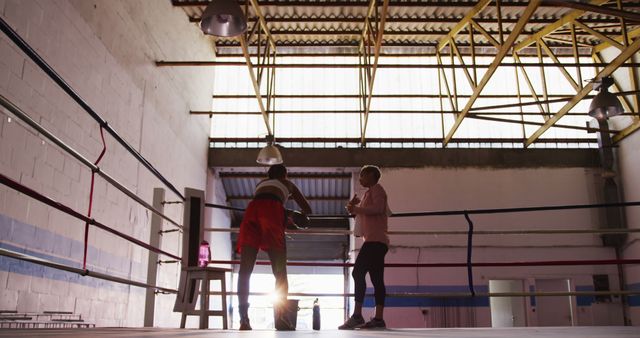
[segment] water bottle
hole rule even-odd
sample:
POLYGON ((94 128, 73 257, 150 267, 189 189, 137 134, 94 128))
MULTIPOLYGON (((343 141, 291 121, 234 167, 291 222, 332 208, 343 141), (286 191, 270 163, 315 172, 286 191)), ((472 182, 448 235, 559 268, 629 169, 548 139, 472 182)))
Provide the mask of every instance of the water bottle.
POLYGON ((313 304, 313 325, 312 323, 313 330, 320 330, 320 308, 318 302, 318 298, 316 298, 313 304))
POLYGON ((211 253, 209 243, 205 240, 203 240, 200 244, 199 249, 198 262, 198 266, 201 267, 206 267, 211 259, 211 253))

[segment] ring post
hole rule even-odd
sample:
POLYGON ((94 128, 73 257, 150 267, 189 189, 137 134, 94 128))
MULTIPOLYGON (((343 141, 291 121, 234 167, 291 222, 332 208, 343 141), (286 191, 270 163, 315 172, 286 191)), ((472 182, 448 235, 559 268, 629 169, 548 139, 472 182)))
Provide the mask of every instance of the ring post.
MULTIPOLYGON (((144 327, 154 327, 155 294, 155 290, 151 289, 146 289, 145 302, 144 327)), ((151 215, 151 225, 149 241, 150 245, 156 247, 160 247, 160 233, 162 226, 162 218, 153 212, 151 215)), ((147 284, 156 285, 157 280, 158 260, 158 254, 151 251, 149 253, 147 267, 147 284)), ((165 190, 162 188, 155 188, 153 195, 153 207, 162 212, 164 212, 164 204, 165 190)))

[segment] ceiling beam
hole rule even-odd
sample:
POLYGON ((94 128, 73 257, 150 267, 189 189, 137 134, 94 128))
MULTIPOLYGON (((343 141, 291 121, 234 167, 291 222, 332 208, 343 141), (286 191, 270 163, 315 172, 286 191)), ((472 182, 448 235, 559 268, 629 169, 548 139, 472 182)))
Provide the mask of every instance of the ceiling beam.
MULTIPOLYGON (((287 17, 273 16, 265 16, 265 20, 269 23, 363 23, 364 17, 358 16, 347 16, 342 15, 333 17, 320 17, 298 16, 287 17)), ((423 23, 449 23, 454 24, 459 22, 461 18, 453 17, 423 16, 425 17, 389 17, 386 23, 414 23, 418 24, 423 23)), ((586 23, 603 24, 618 24, 619 20, 612 18, 589 17, 581 20, 586 23)), ((528 24, 547 24, 555 22, 557 19, 540 17, 534 17, 529 20, 528 24)), ((479 23, 495 23, 498 18, 486 17, 473 19, 479 23)), ((502 18, 503 23, 516 23, 518 18, 502 18)), ((193 23, 200 23, 201 17, 190 16, 189 21, 193 23)), ((254 22, 258 20, 256 17, 250 17, 247 22, 254 22)))
POLYGON ((559 0, 543 0, 543 4, 555 5, 561 7, 563 7, 584 10, 585 11, 607 15, 622 18, 631 21, 635 22, 640 23, 640 14, 638 13, 630 12, 618 9, 598 6, 596 6, 575 1, 559 0))
MULTIPOLYGON (((586 13, 584 10, 573 10, 559 19, 555 22, 547 26, 535 34, 531 36, 523 41, 517 44, 514 49, 517 52, 529 46, 534 43, 538 40, 547 35, 548 35, 563 26, 572 22, 578 18, 586 13)), ((592 5, 600 5, 605 3, 609 0, 593 0, 589 3, 592 5)))
MULTIPOLYGON (((580 90, 580 86, 573 78, 565 68, 567 66, 562 63, 556 56, 553 52, 547 45, 542 38, 538 43, 545 52, 547 56, 551 58, 557 66, 560 71, 570 84, 576 91, 580 90)), ((576 64, 571 66, 580 67, 583 64, 576 64)))
MULTIPOLYGON (((360 137, 342 138, 305 137, 278 137, 278 144, 289 143, 347 143, 360 144, 360 137)), ((368 143, 392 143, 396 144, 403 143, 441 143, 443 139, 434 137, 432 138, 368 138, 368 143)), ((522 145, 523 138, 457 138, 452 143, 495 143, 501 144, 508 143, 516 143, 522 145)), ((215 143, 255 143, 259 144, 265 142, 264 138, 256 137, 240 137, 230 138, 222 137, 218 138, 210 136, 209 141, 215 143)), ((594 138, 545 138, 537 140, 536 143, 546 144, 567 143, 598 143, 594 135, 594 138)), ((233 148, 232 150, 242 148, 233 148)), ((304 148, 308 150, 313 148, 304 148)))
POLYGON ((527 21, 533 14, 536 10, 540 2, 539 0, 532 0, 522 14, 510 35, 508 37, 504 44, 502 45, 493 61, 481 80, 477 85, 462 111, 458 115, 452 127, 443 141, 443 146, 446 146, 453 136, 467 114, 486 85, 489 81, 508 52, 512 47, 515 41, 518 37, 519 32, 523 29, 527 21))
POLYGON ((269 136, 273 134, 269 121, 268 113, 263 101, 261 93, 260 84, 259 84, 255 74, 253 64, 249 55, 244 34, 239 37, 243 53, 245 58, 252 86, 254 90, 255 96, 258 102, 259 107, 269 136))
MULTIPOLYGON (((350 57, 357 58, 359 54, 346 52, 338 53, 319 53, 315 52, 305 53, 284 53, 280 52, 277 56, 282 58, 291 57, 311 57, 315 58, 332 57, 350 57)), ((436 57, 435 53, 423 52, 425 53, 382 53, 381 51, 380 58, 397 58, 432 57, 436 57)), ((560 49, 556 48, 556 55, 563 57, 573 57, 573 49, 562 46, 560 49), (567 53, 558 53, 558 51, 565 52, 567 53)), ((218 53, 215 57, 220 59, 239 58, 244 58, 243 54, 227 53, 218 53)), ((494 57, 496 53, 488 53, 485 49, 484 51, 476 50, 474 55, 477 57, 481 57, 485 56, 494 57)), ((472 56, 471 47, 465 45, 465 49, 460 50, 464 56, 472 56)), ((586 52, 586 48, 582 48, 582 53, 579 54, 580 57, 591 57, 590 47, 588 52, 586 52)), ((524 58, 531 55, 520 53, 524 58)), ((256 55, 252 53, 251 56, 255 57, 256 55)), ((461 47, 459 43, 458 47, 461 47)))
MULTIPOLYGON (((351 69, 356 68, 374 68, 374 65, 370 64, 340 63, 342 64, 330 63, 321 64, 319 63, 294 63, 290 64, 284 63, 266 64, 253 65, 253 68, 300 68, 304 69, 317 68, 347 68, 351 69)), ((525 62, 503 63, 499 66, 506 67, 549 67, 553 68, 557 66, 590 68, 595 67, 604 67, 608 63, 599 63, 595 62, 591 63, 561 62, 554 53, 552 59, 555 63, 525 62)), ((490 68, 491 64, 390 64, 378 64, 376 68, 403 68, 426 69, 450 69, 455 68, 459 69, 482 68, 490 68)), ((221 67, 225 66, 232 67, 244 67, 246 63, 242 62, 206 61, 156 61, 156 66, 163 67, 168 67, 183 66, 187 67, 194 66, 221 67)), ((628 63, 620 67, 639 67, 640 63, 628 63)), ((458 53, 458 48, 454 47, 456 54, 462 57, 463 55, 458 53)), ((552 50, 545 43, 545 50, 552 50)))
MULTIPOLYGON (((541 122, 534 122, 530 121, 518 120, 507 119, 485 116, 485 114, 468 114, 467 118, 490 121, 492 122, 513 124, 524 125, 541 126, 545 124, 541 122)), ((562 125, 557 123, 552 126, 554 128, 568 129, 585 131, 590 133, 595 132, 609 132, 613 133, 618 132, 610 129, 602 129, 589 127, 569 125, 562 125)))
MULTIPOLYGON (((268 111, 271 100, 272 91, 268 90, 266 99, 267 103, 266 108, 261 94, 262 70, 264 68, 258 70, 258 75, 256 76, 249 52, 246 39, 245 34, 241 34, 239 38, 242 51, 249 73, 252 86, 254 90, 267 132, 269 136, 273 136, 273 131, 269 122, 269 118, 268 111)), ((276 54, 276 48, 275 41, 270 33, 264 17, 258 4, 257 0, 249 0, 256 15, 260 26, 257 31, 262 31, 266 35, 267 43, 268 44, 264 49, 264 56, 258 55, 258 65, 261 65, 260 60, 262 56, 264 59, 271 58, 270 51, 276 54)), ((272 83, 268 83, 266 87, 271 88, 272 83)), ((275 72, 275 68, 270 70, 273 73, 275 72)), ((258 38, 258 44, 260 44, 260 38, 258 38)), ((258 46, 258 54, 260 50, 258 46)), ((275 75, 273 74, 271 81, 275 75)), ((269 72, 266 76, 269 77, 269 72)))
POLYGON ((488 32, 475 20, 474 19, 470 19, 469 21, 473 27, 477 30, 495 47, 499 49, 500 47, 500 43, 488 32))
POLYGON ((622 130, 613 137, 612 140, 615 144, 621 141, 635 132, 639 129, 640 129, 640 120, 635 120, 634 122, 622 130))
MULTIPOLYGON (((262 0, 257 3, 263 7, 290 7, 294 6, 311 7, 332 7, 336 6, 353 7, 368 7, 369 1, 365 0, 357 1, 346 0, 328 1, 311 1, 291 0, 287 1, 275 0, 262 0)), ((413 1, 399 0, 394 0, 389 2, 389 7, 430 7, 439 8, 443 7, 466 8, 473 7, 476 3, 469 1, 432 0, 413 1)), ((181 1, 173 0, 172 4, 177 7, 191 7, 198 6, 203 7, 209 4, 213 0, 201 0, 181 1)), ((502 7, 521 7, 523 8, 527 6, 528 1, 504 1, 501 4, 502 7)), ((550 2, 541 4, 541 7, 558 7, 558 5, 550 2)), ((640 7, 639 3, 629 3, 624 6, 630 8, 635 8, 640 7)), ((247 0, 239 0, 238 3, 244 5, 247 0)))
MULTIPOLYGON (((593 90, 594 82, 589 82, 568 102, 551 118, 541 127, 532 134, 526 141, 526 147, 533 143, 547 130, 570 110, 590 92, 593 90)), ((640 48, 640 39, 636 39, 632 44, 627 47, 601 71, 596 75, 595 79, 601 79, 610 75, 636 53, 640 48)))
MULTIPOLYGON (((546 104, 563 102, 572 100, 573 96, 566 97, 555 99, 537 100, 530 102, 524 102, 512 103, 496 105, 475 107, 471 108, 470 111, 487 110, 492 110, 505 108, 526 106, 542 104, 546 104)), ((626 91, 622 92, 611 93, 617 96, 623 97, 624 95, 628 95, 637 94, 639 91, 626 91)), ((593 97, 592 95, 588 95, 585 97, 593 97)))
POLYGON ((481 0, 454 26, 447 35, 438 42, 437 50, 440 51, 447 45, 450 40, 455 38, 459 32, 463 30, 471 21, 473 17, 483 10, 492 0, 481 0))
MULTIPOLYGON (((458 111, 434 110, 371 110, 369 114, 411 114, 428 115, 433 114, 437 115, 444 114, 454 114, 458 111)), ((359 110, 275 110, 271 113, 284 114, 358 114, 362 112, 359 110)), ((259 115, 262 113, 255 111, 190 111, 190 115, 204 115, 208 116, 225 115, 259 115)), ((474 111, 473 113, 469 113, 469 115, 476 114, 500 116, 514 115, 533 116, 540 116, 540 112, 528 112, 510 111, 506 112, 484 111, 474 111)), ((588 116, 587 112, 573 112, 567 114, 573 116, 588 116)), ((635 113, 623 113, 623 116, 639 116, 635 113)), ((524 106, 525 104, 516 103, 513 105, 520 105, 524 106)), ((532 103, 537 105, 537 102, 532 103)), ((568 99, 562 101, 568 101, 568 99)))
POLYGON ((276 50, 275 40, 274 39, 271 34, 261 10, 257 0, 249 0, 256 15, 258 19, 260 26, 265 34, 274 51, 276 50))
MULTIPOLYGON (((290 167, 329 168, 359 168, 375 159, 376 164, 384 168, 403 167, 481 167, 504 168, 576 167, 595 168, 600 167, 597 149, 529 149, 525 151, 521 149, 446 149, 404 148, 390 149, 368 148, 333 148, 329 149, 295 148, 286 148, 286 163, 290 167)), ((209 167, 256 168, 255 157, 256 148, 210 148, 209 153, 209 167)), ((504 139, 505 143, 509 141, 522 146, 523 138, 517 139, 504 139)), ((471 142, 478 143, 484 140, 472 140, 471 142)), ((597 142, 583 139, 582 142, 597 142)))
MULTIPOLYGON (((296 29, 288 28, 284 29, 273 30, 269 33, 273 36, 282 35, 294 36, 301 35, 306 37, 329 36, 358 36, 362 34, 361 31, 350 29, 329 29, 325 30, 315 29, 296 29)), ((405 30, 391 29, 384 32, 385 36, 389 37, 416 36, 447 36, 451 33, 446 29, 436 30, 421 29, 405 30)), ((482 34, 486 37, 494 34, 497 35, 501 32, 491 30, 493 31, 484 31, 488 35, 482 34)), ((537 32, 532 31, 524 31, 520 35, 525 36, 532 35, 537 32)), ((587 36, 592 34, 585 32, 577 32, 577 36, 587 36)), ((509 34, 511 30, 504 29, 502 34, 509 34)), ((562 35, 570 38, 570 33, 564 34, 562 35)), ((219 38, 220 41, 225 40, 224 38, 219 38)), ((232 40, 233 38, 225 38, 229 40, 232 40)), ((572 42, 563 40, 562 42, 572 42)))
MULTIPOLYGON (((335 98, 360 98, 363 96, 356 94, 277 94, 272 97, 280 99, 312 99, 335 98)), ((375 98, 440 98, 441 94, 373 94, 374 99, 375 98)), ((479 98, 530 98, 534 97, 537 98, 537 96, 524 94, 519 95, 513 94, 489 94, 485 95, 480 95, 479 98)), ((244 94, 214 94, 213 99, 245 99, 254 98, 254 95, 244 94)), ((550 94, 549 97, 558 98, 565 98, 570 99, 571 95, 555 94, 550 94)), ((458 98, 467 98, 471 95, 465 94, 459 94, 458 98)))
MULTIPOLYGON (((276 47, 307 48, 312 48, 321 47, 324 51, 328 48, 343 47, 351 47, 355 49, 359 48, 359 40, 353 39, 340 39, 342 40, 330 41, 313 40, 311 41, 296 40, 292 41, 288 40, 280 40, 276 42, 276 47)), ((438 42, 429 40, 408 42, 400 41, 391 40, 383 42, 385 47, 406 47, 437 48, 438 42)), ((240 48, 239 44, 230 40, 219 40, 217 48, 240 48)), ((493 45, 487 42, 476 42, 474 47, 493 47, 493 45)), ((567 54, 572 52, 570 47, 566 47, 564 43, 554 45, 554 47, 568 49, 567 54)), ((469 47, 470 44, 459 42, 457 47, 469 47)), ((427 51, 425 54, 433 55, 436 53, 427 51)), ((523 55, 521 50, 518 54, 523 55)), ((248 45, 252 47, 253 43, 248 45)))
MULTIPOLYGON (((593 53, 598 53, 607 48, 612 47, 612 45, 606 42, 604 42, 600 44, 593 47, 593 53)), ((640 27, 629 32, 628 33, 628 38, 632 39, 640 37, 640 27)), ((623 43, 623 37, 621 36, 617 36, 612 38, 613 39, 618 43, 621 44, 623 43)))
MULTIPOLYGON (((383 0, 382 11, 381 9, 380 18, 375 35, 374 58, 369 77, 367 79, 368 91, 364 109, 364 119, 361 137, 361 144, 365 145, 365 138, 368 122, 369 112, 371 105, 373 92, 373 88, 379 61, 380 51, 382 44, 387 13, 388 13, 389 0, 383 0)), ((371 0, 371 6, 368 12, 368 16, 363 29, 363 33, 361 45, 361 50, 363 46, 365 52, 366 50, 365 42, 367 37, 368 20, 371 15, 373 10, 377 11, 376 0, 371 0)))
POLYGON ((576 19, 576 20, 572 21, 575 26, 580 28, 586 32, 594 36, 604 42, 608 43, 608 44, 621 50, 624 48, 623 44, 618 43, 618 42, 604 34, 597 31, 587 26, 576 19))

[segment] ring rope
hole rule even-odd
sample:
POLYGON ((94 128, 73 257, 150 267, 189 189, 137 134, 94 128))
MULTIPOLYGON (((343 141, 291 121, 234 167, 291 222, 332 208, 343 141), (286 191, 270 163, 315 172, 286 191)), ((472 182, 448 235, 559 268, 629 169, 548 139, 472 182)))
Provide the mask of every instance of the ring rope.
POLYGON ((105 280, 107 280, 123 284, 131 285, 146 288, 151 288, 167 293, 177 293, 177 290, 151 285, 141 282, 131 280, 97 272, 85 269, 80 269, 57 263, 51 261, 20 253, 0 248, 0 255, 17 259, 61 270, 79 274, 83 276, 88 276, 105 280))
POLYGON ((87 167, 94 173, 96 173, 103 177, 106 181, 112 184, 116 188, 140 204, 147 209, 166 220, 170 223, 179 228, 183 228, 182 226, 149 204, 98 167, 83 156, 74 149, 67 145, 61 140, 46 129, 36 122, 19 108, 12 103, 0 94, 0 104, 17 117, 51 141, 87 167))
POLYGON ((79 95, 32 47, 0 17, 0 29, 37 65, 71 98, 91 116, 99 125, 107 130, 107 132, 144 166, 171 190, 184 201, 185 198, 156 168, 128 143, 96 112, 79 95))
MULTIPOLYGON (((88 270, 84 270, 64 265, 28 255, 0 248, 0 255, 17 259, 70 272, 125 284, 148 288, 152 288, 167 293, 177 293, 177 290, 160 287, 96 272, 88 270)), ((476 293, 475 297, 519 297, 542 296, 582 296, 605 295, 640 295, 640 290, 631 290, 629 291, 581 291, 559 292, 519 292, 497 293, 476 293)), ((388 293, 387 297, 414 297, 437 298, 453 298, 468 297, 473 296, 469 293, 388 293)), ((287 294, 290 296, 331 297, 352 297, 354 294, 320 293, 292 293, 287 294)), ((249 295, 266 296, 271 293, 259 292, 250 292, 249 295)), ((217 291, 211 291, 210 294, 215 295, 221 295, 224 293, 217 291)), ((225 292, 226 295, 237 295, 237 292, 225 292)))
MULTIPOLYGON (((575 265, 579 266, 590 265, 617 265, 640 264, 640 259, 610 259, 606 260, 570 260, 548 261, 505 262, 478 262, 470 264, 474 267, 512 267, 535 266, 568 266, 575 265)), ((468 263, 463 263, 385 263, 384 266, 390 268, 432 268, 455 267, 467 267, 468 263)), ((325 267, 353 267, 355 263, 321 262, 310 262, 288 261, 286 266, 302 266, 325 267)), ((241 260, 210 260, 209 264, 239 265, 241 260)), ((271 261, 256 261, 256 265, 271 265, 271 261)))
MULTIPOLYGON (((547 292, 503 292, 499 293, 485 292, 477 293, 473 294, 469 293, 449 293, 445 292, 431 293, 386 293, 386 297, 398 297, 407 298, 411 297, 422 298, 441 298, 494 297, 533 297, 572 296, 596 296, 619 295, 640 295, 640 289, 633 291, 569 291, 547 292)), ((296 297, 353 297, 354 293, 316 293, 290 292, 286 295, 296 297)), ((235 296, 239 293, 231 291, 224 292, 218 291, 211 291, 210 295, 222 295, 235 296)), ((271 296, 272 292, 248 292, 252 296, 271 296)), ((367 294, 366 296, 372 297, 374 294, 367 294)))
MULTIPOLYGON (((420 212, 393 213, 388 217, 406 217, 429 216, 440 216, 463 215, 467 214, 471 215, 480 214, 511 213, 545 211, 550 211, 599 208, 624 207, 640 206, 640 201, 634 201, 632 202, 604 203, 588 204, 557 205, 551 206, 520 207, 512 208, 471 209, 469 210, 455 210, 420 212)), ((353 215, 310 215, 307 217, 314 219, 340 219, 353 218, 353 215)), ((237 211, 244 211, 245 209, 236 207, 232 207, 209 203, 205 203, 205 207, 223 209, 237 211)))
MULTIPOLYGON (((623 233, 640 233, 640 228, 635 229, 553 229, 545 230, 546 229, 535 230, 474 230, 474 235, 512 235, 535 234, 600 234, 623 233)), ((288 234, 311 235, 352 235, 354 231, 338 229, 331 229, 317 230, 313 228, 309 228, 304 230, 284 230, 288 234)), ((468 235, 468 231, 458 231, 447 230, 443 231, 388 231, 387 235, 468 235)), ((204 231, 213 232, 219 232, 238 233, 240 228, 204 228, 204 231)))
POLYGON ((61 203, 47 197, 13 180, 1 173, 0 174, 0 183, 20 192, 37 200, 61 211, 69 215, 88 223, 113 234, 147 249, 151 251, 171 257, 175 259, 181 260, 181 258, 177 256, 152 246, 133 237, 113 229, 99 222, 80 213, 61 203))

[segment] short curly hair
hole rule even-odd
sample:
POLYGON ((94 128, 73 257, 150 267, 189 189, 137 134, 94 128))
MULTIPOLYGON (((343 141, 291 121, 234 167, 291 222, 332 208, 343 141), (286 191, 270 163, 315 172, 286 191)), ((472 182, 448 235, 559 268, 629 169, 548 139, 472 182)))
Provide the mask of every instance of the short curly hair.
POLYGON ((376 183, 378 182, 381 176, 381 172, 379 167, 374 165, 366 165, 362 167, 361 172, 371 173, 374 176, 376 183))

